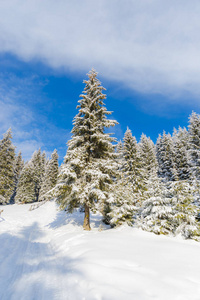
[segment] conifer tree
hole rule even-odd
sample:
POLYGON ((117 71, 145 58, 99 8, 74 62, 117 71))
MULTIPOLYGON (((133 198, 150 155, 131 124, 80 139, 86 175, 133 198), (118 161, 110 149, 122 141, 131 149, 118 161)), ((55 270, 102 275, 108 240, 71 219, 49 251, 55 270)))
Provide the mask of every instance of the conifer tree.
POLYGON ((190 163, 192 167, 193 175, 195 177, 199 180, 200 178, 200 115, 196 114, 198 113, 193 112, 189 118, 189 124, 188 128, 189 138, 189 147, 190 163))
POLYGON ((174 234, 180 234, 187 239, 191 238, 200 241, 200 224, 198 220, 197 222, 197 217, 200 211, 200 208, 196 206, 194 202, 195 198, 194 196, 195 192, 194 186, 189 182, 185 180, 175 182, 171 182, 169 191, 173 200, 173 218, 174 234))
MULTIPOLYGON (((52 189, 55 187, 57 181, 58 173, 58 157, 57 150, 54 150, 54 151, 51 156, 51 158, 48 162, 47 160, 46 165, 44 177, 41 186, 39 199, 41 200, 48 199, 49 197, 47 193, 52 189)), ((51 195, 50 196, 51 198, 51 195)))
POLYGON ((166 181, 170 181, 177 180, 177 172, 175 162, 175 156, 173 143, 171 135, 164 132, 163 131, 163 136, 159 135, 156 145, 156 149, 158 164, 158 172, 159 176, 163 178, 166 181))
POLYGON ((137 173, 138 165, 137 146, 137 142, 136 139, 132 134, 131 130, 127 127, 127 129, 124 135, 123 142, 123 150, 125 162, 124 167, 124 172, 125 172, 127 177, 130 177, 130 180, 132 180, 133 176, 137 173))
POLYGON ((22 158, 21 150, 16 157, 15 159, 14 168, 14 175, 15 183, 13 195, 11 197, 11 201, 9 202, 13 203, 15 202, 15 198, 17 186, 20 176, 21 173, 24 166, 24 161, 22 158))
POLYGON ((137 142, 135 137, 132 134, 131 130, 128 127, 124 135, 123 144, 123 149, 124 161, 123 170, 125 177, 132 185, 133 192, 137 198, 138 202, 142 201, 142 197, 144 189, 144 180, 141 168, 140 160, 137 142))
POLYGON ((187 128, 183 128, 179 127, 178 131, 176 130, 175 129, 173 133, 174 153, 175 153, 174 160, 176 165, 177 175, 179 180, 185 180, 190 178, 191 174, 190 166, 189 162, 188 143, 188 133, 186 129, 187 128))
MULTIPOLYGON (((124 157, 124 147, 121 141, 117 144, 116 151, 116 159, 118 170, 116 179, 113 185, 113 196, 110 201, 111 204, 110 209, 110 213, 108 214, 110 217, 109 223, 113 226, 117 226, 127 222, 128 226, 133 224, 135 214, 136 214, 138 209, 137 204, 138 200, 137 193, 134 192, 133 184, 129 172, 127 175, 125 172, 125 164, 127 163, 124 157)), ((131 136, 132 138, 132 133, 131 136)))
POLYGON ((46 162, 45 153, 41 154, 41 149, 38 149, 40 150, 34 152, 29 162, 25 164, 24 168, 22 170, 17 187, 16 193, 16 197, 15 198, 17 202, 21 202, 25 203, 36 202, 39 200, 39 194, 44 175, 45 165, 46 162))
POLYGON ((139 144, 139 148, 140 156, 139 154, 140 160, 140 166, 143 170, 143 175, 147 180, 152 172, 154 173, 157 172, 158 166, 158 164, 156 156, 155 146, 153 142, 150 138, 143 134, 142 135, 139 144))
POLYGON ((133 186, 131 182, 124 176, 124 173, 120 172, 120 178, 117 178, 116 182, 113 185, 113 197, 111 197, 110 202, 111 204, 109 216, 110 216, 110 222, 111 226, 117 226, 126 223, 129 225, 132 225, 137 214, 139 206, 138 205, 138 199, 137 194, 133 192, 133 186))
POLYGON ((9 203, 11 197, 13 193, 15 185, 14 167, 15 159, 15 148, 12 143, 11 138, 12 140, 12 133, 10 128, 4 135, 2 140, 0 142, 0 197, 0 204, 4 204, 9 203))
POLYGON ((27 203, 31 203, 36 201, 35 183, 34 179, 35 175, 35 167, 33 164, 32 160, 30 160, 30 161, 26 163, 22 170, 18 183, 16 191, 15 202, 27 203))
POLYGON ((151 139, 146 137, 143 133, 139 144, 141 165, 143 177, 145 178, 145 185, 144 200, 141 207, 139 216, 137 220, 138 225, 143 229, 149 231, 153 232, 157 234, 167 234, 173 229, 170 222, 172 215, 172 210, 170 204, 170 199, 166 197, 167 190, 161 180, 158 176, 158 163, 157 161, 155 147, 151 139))
POLYGON ((154 177, 153 173, 148 181, 147 188, 145 195, 146 200, 143 201, 140 214, 137 220, 138 226, 147 231, 153 232, 156 234, 168 234, 173 231, 173 226, 172 221, 173 215, 171 202, 173 201, 167 195, 167 191, 165 187, 160 178, 157 177, 157 172, 154 172, 154 177))
POLYGON ((116 160, 118 165, 118 169, 121 170, 122 170, 123 167, 125 162, 124 159, 124 153, 123 144, 121 140, 120 140, 117 145, 116 148, 116 160))
POLYGON ((45 152, 41 153, 41 149, 38 149, 40 150, 34 152, 32 157, 31 159, 32 165, 33 163, 34 173, 33 179, 35 186, 35 201, 38 201, 39 199, 39 195, 43 179, 45 171, 46 157, 46 156, 45 152))
POLYGON ((109 204, 110 196, 110 185, 113 180, 114 152, 114 145, 111 143, 115 141, 104 129, 114 125, 118 122, 106 118, 112 113, 106 110, 104 102, 106 95, 102 93, 104 89, 97 77, 97 72, 92 69, 88 75, 89 79, 85 81, 85 88, 83 92, 80 96, 79 105, 76 107, 80 110, 73 120, 72 138, 68 143, 68 148, 66 156, 60 172, 58 183, 55 188, 55 194, 62 208, 67 208, 68 211, 73 211, 74 208, 84 206, 85 214, 84 222, 83 226, 85 230, 90 230, 90 209, 95 209, 97 201, 104 205, 106 213, 109 204))

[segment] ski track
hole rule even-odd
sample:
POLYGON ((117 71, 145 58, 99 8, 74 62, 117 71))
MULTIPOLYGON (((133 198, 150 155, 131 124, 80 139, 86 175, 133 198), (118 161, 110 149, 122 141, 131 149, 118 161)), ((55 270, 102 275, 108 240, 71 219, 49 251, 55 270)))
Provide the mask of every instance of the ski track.
MULTIPOLYGON (((67 299, 67 294, 62 292, 65 290, 63 283, 57 271, 62 264, 62 258, 57 258, 57 254, 49 241, 48 235, 50 230, 46 224, 39 223, 34 221, 30 222, 29 218, 24 217, 24 223, 29 223, 29 226, 23 226, 23 222, 17 220, 16 224, 19 229, 12 233, 3 232, 1 236, 3 243, 3 250, 5 251, 0 252, 0 276, 1 286, 3 286, 0 291, 0 300, 26 300, 67 299), (46 238, 47 242, 42 241, 46 238), (47 270, 49 270, 49 275, 47 271, 47 270)), ((31 214, 31 211, 26 213, 31 214)))

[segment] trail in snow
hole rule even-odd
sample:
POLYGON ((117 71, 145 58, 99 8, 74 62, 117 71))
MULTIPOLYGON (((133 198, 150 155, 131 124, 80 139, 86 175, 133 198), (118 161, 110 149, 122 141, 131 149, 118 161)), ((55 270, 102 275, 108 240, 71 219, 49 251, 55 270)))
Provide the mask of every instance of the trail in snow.
MULTIPOLYGON (((43 216, 44 215, 37 216, 37 212, 32 213, 28 211, 28 207, 26 207, 27 211, 23 211, 20 217, 20 206, 13 206, 11 210, 10 216, 8 216, 8 223, 10 226, 7 233, 6 231, 0 235, 1 252, 0 261, 0 281, 1 285, 0 294, 0 300, 6 300, 11 299, 15 300, 40 299, 64 299, 62 292, 62 280, 61 280, 64 270, 68 271, 65 266, 62 260, 57 257, 56 251, 53 250, 48 235, 48 227, 45 225, 50 221, 43 216), (57 290, 55 292, 53 287, 56 286, 57 290), (16 215, 14 212, 15 208, 17 210, 16 215)), ((44 214, 49 215, 47 212, 43 211, 44 214)))
POLYGON ((70 216, 63 212, 58 212, 55 202, 49 202, 33 211, 29 211, 29 205, 19 205, 5 206, 2 216, 5 220, 0 223, 0 300, 84 300, 106 300, 131 299, 144 300, 151 299, 200 300, 200 262, 199 258, 200 244, 193 241, 186 241, 168 237, 159 236, 128 227, 123 227, 116 229, 109 229, 105 227, 103 231, 99 231, 101 222, 98 215, 92 215, 92 232, 84 232, 82 228, 83 215, 77 212, 70 216))

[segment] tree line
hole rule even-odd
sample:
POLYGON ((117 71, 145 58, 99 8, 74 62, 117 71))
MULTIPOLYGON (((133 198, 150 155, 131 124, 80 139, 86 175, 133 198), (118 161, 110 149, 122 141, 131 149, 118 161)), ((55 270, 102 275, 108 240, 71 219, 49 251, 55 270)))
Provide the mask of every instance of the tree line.
POLYGON ((97 72, 92 69, 88 74, 88 80, 84 81, 85 87, 77 106, 78 112, 73 121, 72 137, 68 142, 68 148, 63 163, 58 170, 57 154, 55 150, 49 162, 45 162, 45 156, 40 150, 35 152, 29 162, 22 166, 20 155, 15 156, 12 144, 8 142, 11 131, 7 132, 0 144, 0 165, 5 167, 0 169, 1 187, 0 194, 4 202, 15 201, 24 203, 54 198, 60 204, 60 208, 71 212, 79 207, 85 214, 83 228, 90 231, 90 212, 101 211, 104 223, 116 226, 126 223, 157 234, 168 234, 175 235, 180 234, 186 238, 200 239, 199 207, 200 191, 200 115, 194 112, 190 115, 188 128, 181 128, 175 129, 172 135, 163 132, 158 138, 156 144, 143 133, 138 143, 128 127, 125 133, 123 140, 118 142, 111 134, 104 129, 117 125, 117 121, 110 119, 111 112, 107 111, 105 104, 106 96, 100 82, 97 77, 97 72), (6 142, 10 149, 6 154, 7 160, 3 157, 3 146, 6 142))
POLYGON ((50 159, 46 159, 46 154, 44 151, 42 154, 41 149, 34 152, 30 160, 25 163, 20 152, 16 155, 14 146, 12 143, 12 133, 10 128, 4 135, 3 139, 0 142, 0 204, 25 203, 30 203, 45 200, 45 194, 55 186, 57 180, 58 172, 58 155, 56 149, 52 154, 50 159))

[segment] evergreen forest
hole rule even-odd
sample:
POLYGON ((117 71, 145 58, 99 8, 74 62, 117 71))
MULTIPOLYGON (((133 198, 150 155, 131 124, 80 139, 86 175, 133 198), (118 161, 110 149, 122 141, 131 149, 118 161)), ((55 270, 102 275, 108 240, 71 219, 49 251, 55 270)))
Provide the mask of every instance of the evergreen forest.
POLYGON ((18 155, 12 142, 12 132, 9 128, 0 141, 0 205, 6 205, 16 203, 35 203, 54 199, 59 204, 61 209, 71 214, 75 209, 79 209, 84 215, 83 229, 90 230, 90 213, 101 213, 104 222, 112 227, 128 224, 156 234, 180 235, 187 239, 192 239, 200 241, 200 115, 194 112, 189 117, 188 127, 175 129, 172 134, 164 132, 158 136, 157 142, 154 144, 150 137, 143 134, 138 142, 128 127, 122 140, 118 141, 107 129, 116 125, 118 121, 111 119, 111 112, 107 110, 105 89, 97 78, 97 72, 93 69, 87 74, 88 78, 84 82, 85 86, 77 106, 77 114, 74 118, 71 138, 67 143, 68 147, 63 163, 59 167, 58 156, 56 149, 48 160, 45 153, 40 149, 35 151, 29 161, 24 162, 20 151, 18 155))

